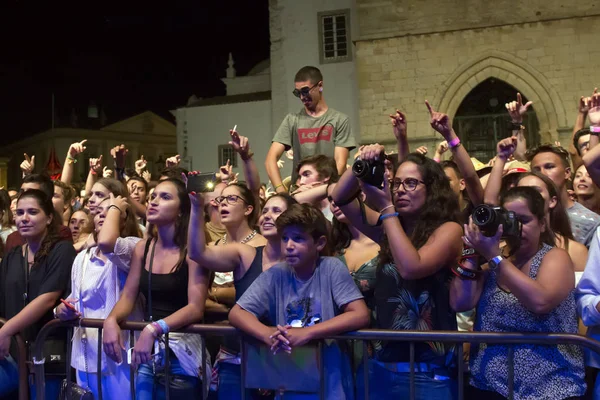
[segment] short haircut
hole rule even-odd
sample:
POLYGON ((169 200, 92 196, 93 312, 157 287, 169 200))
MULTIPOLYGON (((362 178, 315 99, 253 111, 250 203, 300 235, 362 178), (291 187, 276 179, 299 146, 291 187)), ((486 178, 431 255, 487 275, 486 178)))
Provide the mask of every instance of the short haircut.
POLYGON ((463 179, 463 176, 459 169, 457 164, 453 161, 450 160, 446 160, 439 163, 443 170, 444 169, 448 168, 453 169, 458 179, 463 179))
POLYGON ((321 211, 317 208, 309 204, 291 204, 288 209, 281 214, 275 221, 279 235, 282 235, 285 228, 292 226, 298 226, 306 233, 310 235, 315 241, 324 235, 329 243, 328 226, 327 221, 321 211))
POLYGON ((297 167, 297 173, 299 174, 302 167, 306 165, 310 165, 314 166, 319 176, 320 181, 328 178, 328 182, 333 183, 339 181, 339 174, 337 170, 337 166, 335 160, 331 157, 326 156, 321 154, 316 154, 318 155, 309 156, 302 159, 299 163, 297 167))
POLYGON ((540 144, 538 146, 528 150, 526 154, 527 159, 530 163, 536 155, 543 153, 551 153, 555 154, 560 157, 562 161, 565 168, 570 168, 570 157, 568 152, 565 148, 551 144, 540 144))
POLYGON ((23 179, 23 183, 34 183, 40 185, 40 190, 44 192, 48 198, 52 199, 54 192, 54 185, 51 179, 48 175, 44 174, 28 174, 23 179))
POLYGON ((60 187, 62 191, 64 199, 64 202, 66 206, 70 207, 70 203, 73 198, 75 194, 75 189, 70 185, 63 182, 59 180, 55 180, 53 185, 60 187))
POLYGON ((305 66, 300 69, 296 74, 294 80, 295 82, 299 82, 310 81, 313 85, 323 80, 322 72, 318 68, 311 66, 305 66))
POLYGON ((590 129, 588 128, 584 128, 579 130, 574 134, 573 139, 573 144, 576 150, 578 155, 581 156, 581 151, 578 144, 579 140, 582 136, 590 134, 590 129))
POLYGON ((162 170, 160 174, 160 180, 169 179, 177 179, 181 181, 183 181, 182 177, 182 173, 186 175, 187 175, 188 171, 186 169, 176 166, 172 167, 167 167, 162 170))

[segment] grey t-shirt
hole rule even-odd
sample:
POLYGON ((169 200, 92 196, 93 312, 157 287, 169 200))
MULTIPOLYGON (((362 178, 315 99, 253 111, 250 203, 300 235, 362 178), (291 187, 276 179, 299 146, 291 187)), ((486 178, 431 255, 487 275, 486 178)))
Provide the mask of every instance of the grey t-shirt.
MULTIPOLYGON (((339 259, 331 257, 320 257, 313 275, 307 282, 297 279, 292 268, 285 263, 277 264, 261 274, 236 303, 242 308, 268 324, 275 325, 309 326, 315 323, 326 321, 341 313, 341 308, 353 301, 363 298, 349 273, 347 268, 339 259)), ((336 343, 325 345, 326 393, 327 398, 338 399, 352 398, 352 376, 348 358, 340 350, 336 343)))
POLYGON ((320 117, 313 117, 307 114, 303 107, 298 113, 291 113, 286 116, 277 131, 272 141, 282 143, 286 149, 293 148, 294 155, 293 162, 292 184, 297 180, 297 165, 304 157, 320 154, 333 157, 335 147, 342 147, 350 149, 356 148, 356 140, 352 133, 348 116, 340 112, 330 108, 320 117))
POLYGON ((573 206, 567 209, 567 214, 568 214, 573 235, 576 241, 589 247, 596 230, 600 224, 600 216, 579 203, 575 202, 573 206))

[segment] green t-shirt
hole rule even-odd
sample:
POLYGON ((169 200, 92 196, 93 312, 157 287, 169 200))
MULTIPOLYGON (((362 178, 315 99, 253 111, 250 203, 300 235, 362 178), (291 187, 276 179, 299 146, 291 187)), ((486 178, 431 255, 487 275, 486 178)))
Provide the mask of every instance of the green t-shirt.
POLYGON ((343 147, 351 150, 356 147, 356 141, 352 133, 348 116, 330 108, 320 117, 313 117, 307 114, 303 107, 298 113, 291 113, 286 116, 273 138, 273 142, 278 142, 284 145, 287 150, 294 149, 292 183, 297 180, 297 164, 305 157, 319 154, 334 157, 334 147, 343 147))

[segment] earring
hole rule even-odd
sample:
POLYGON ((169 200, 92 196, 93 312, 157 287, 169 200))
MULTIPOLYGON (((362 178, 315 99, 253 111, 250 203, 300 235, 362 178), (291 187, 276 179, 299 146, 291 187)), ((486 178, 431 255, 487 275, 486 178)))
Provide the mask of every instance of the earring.
POLYGON ((322 92, 323 90, 323 88, 320 88, 319 91, 322 92))

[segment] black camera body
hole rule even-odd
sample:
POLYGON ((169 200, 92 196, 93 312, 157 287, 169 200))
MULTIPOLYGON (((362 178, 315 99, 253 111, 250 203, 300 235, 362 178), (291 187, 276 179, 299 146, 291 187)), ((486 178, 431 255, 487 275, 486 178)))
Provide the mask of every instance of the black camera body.
POLYGON ((503 233, 502 238, 521 238, 521 223, 515 213, 511 211, 508 211, 501 207, 496 207, 483 204, 476 207, 472 213, 473 222, 478 226, 483 235, 490 237, 495 235, 500 225, 503 225, 503 233))
POLYGON ((385 166, 384 162, 385 160, 385 154, 378 160, 372 160, 366 161, 359 158, 356 159, 352 167, 352 171, 357 178, 368 184, 379 188, 383 187, 384 180, 385 166))

